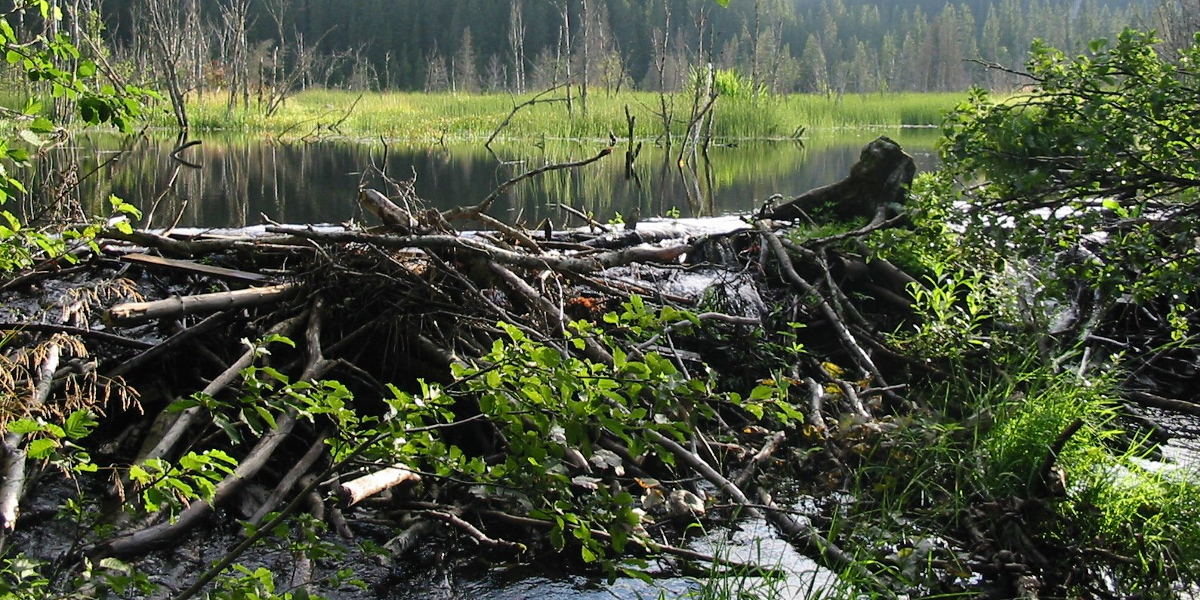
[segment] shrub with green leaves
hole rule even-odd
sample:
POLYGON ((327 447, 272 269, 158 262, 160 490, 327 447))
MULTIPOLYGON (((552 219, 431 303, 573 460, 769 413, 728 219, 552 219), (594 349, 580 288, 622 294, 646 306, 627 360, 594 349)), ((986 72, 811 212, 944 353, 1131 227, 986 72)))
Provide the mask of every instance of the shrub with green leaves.
POLYGON ((946 171, 968 185, 983 179, 987 185, 970 186, 952 216, 963 224, 964 240, 1038 259, 1074 248, 1086 248, 1082 256, 1058 263, 1061 276, 1087 278, 1107 293, 1145 299, 1161 294, 1188 293, 1197 289, 1196 269, 1200 263, 1192 235, 1200 221, 1200 165, 1195 158, 1200 139, 1200 82, 1195 71, 1200 64, 1200 35, 1176 62, 1158 55, 1154 33, 1127 29, 1114 40, 1092 41, 1088 54, 1072 57, 1039 42, 1034 45, 1028 65, 1031 89, 998 101, 979 88, 948 115, 940 148, 946 171))

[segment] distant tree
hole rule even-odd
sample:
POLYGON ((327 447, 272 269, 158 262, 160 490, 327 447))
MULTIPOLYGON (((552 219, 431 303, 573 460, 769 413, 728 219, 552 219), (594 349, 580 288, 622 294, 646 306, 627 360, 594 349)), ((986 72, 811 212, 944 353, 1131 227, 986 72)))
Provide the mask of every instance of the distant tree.
POLYGON ((801 71, 800 88, 803 92, 824 94, 830 91, 828 64, 818 36, 810 35, 800 58, 800 67, 801 71))
POLYGON ((203 34, 199 8, 197 0, 139 0, 139 24, 140 42, 153 49, 152 55, 159 80, 167 92, 178 127, 183 131, 189 128, 186 103, 186 97, 199 83, 199 73, 208 56, 206 38, 203 34))
POLYGON ((504 89, 507 79, 507 70, 500 55, 496 53, 489 55, 484 76, 484 89, 488 92, 496 92, 504 89))
POLYGON ((453 66, 453 77, 454 91, 466 93, 477 93, 479 89, 479 80, 476 65, 476 58, 470 26, 463 31, 459 49, 455 55, 453 66))
POLYGON ((250 50, 248 36, 248 30, 251 25, 249 16, 250 0, 223 0, 220 5, 220 16, 222 25, 219 29, 221 36, 222 61, 225 75, 224 82, 228 89, 227 107, 232 110, 240 99, 244 107, 249 105, 250 89, 250 50))
POLYGON ((427 57, 427 65, 424 89, 427 92, 443 92, 449 89, 451 84, 449 72, 445 58, 437 51, 436 44, 427 57))
POLYGON ((1195 36, 1200 30, 1200 0, 1161 0, 1156 10, 1156 15, 1163 38, 1163 46, 1168 55, 1173 57, 1181 55, 1184 50, 1191 47, 1195 40, 1195 36))

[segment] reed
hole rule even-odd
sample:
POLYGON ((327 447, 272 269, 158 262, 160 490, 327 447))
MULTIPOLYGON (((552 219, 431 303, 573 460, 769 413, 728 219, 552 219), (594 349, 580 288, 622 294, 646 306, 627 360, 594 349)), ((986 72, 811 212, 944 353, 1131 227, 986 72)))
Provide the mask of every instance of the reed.
MULTIPOLYGON (((277 113, 267 118, 258 107, 228 109, 223 96, 210 94, 194 97, 189 110, 193 127, 199 130, 233 130, 298 137, 331 133, 351 137, 379 137, 415 141, 487 138, 513 109, 533 95, 417 93, 391 92, 358 93, 329 90, 310 90, 289 98, 277 113)), ((831 96, 805 95, 721 98, 716 102, 712 134, 721 139, 782 139, 840 129, 939 125, 943 112, 961 99, 961 93, 927 94, 905 93, 831 96)), ((561 93, 555 96, 557 100, 524 107, 501 132, 504 138, 525 140, 546 138, 605 139, 611 134, 622 136, 627 130, 625 107, 636 117, 636 137, 657 138, 664 133, 657 94, 646 92, 625 92, 609 95, 597 90, 590 95, 586 113, 576 97, 569 111, 561 93)), ((672 135, 681 135, 686 128, 691 108, 691 95, 681 94, 670 96, 672 135)), ((169 115, 159 111, 154 117, 156 124, 170 126, 169 115)))

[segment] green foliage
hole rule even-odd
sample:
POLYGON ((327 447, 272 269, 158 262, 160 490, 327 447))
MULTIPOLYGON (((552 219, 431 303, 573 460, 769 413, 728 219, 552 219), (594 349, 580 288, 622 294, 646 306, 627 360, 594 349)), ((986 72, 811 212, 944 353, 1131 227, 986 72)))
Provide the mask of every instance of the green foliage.
POLYGON ((219 482, 236 468, 238 461, 222 450, 210 449, 200 453, 190 452, 173 465, 164 459, 151 459, 140 465, 132 465, 129 469, 130 480, 139 486, 144 504, 143 509, 150 514, 165 509, 172 518, 196 499, 211 500, 219 482))
MULTIPOLYGON (((51 38, 42 35, 32 40, 20 40, 8 20, 0 20, 0 47, 5 52, 4 61, 31 82, 47 87, 50 98, 72 102, 79 120, 88 125, 110 125, 127 132, 133 121, 143 113, 141 99, 154 93, 131 85, 120 90, 99 82, 97 63, 83 56, 64 34, 51 38)), ((10 199, 27 195, 28 189, 14 170, 28 166, 31 150, 40 151, 62 137, 59 127, 43 115, 40 102, 32 98, 24 102, 22 111, 8 111, 0 135, 0 207, 10 199)), ((9 210, 0 210, 0 274, 30 267, 37 256, 74 260, 71 249, 89 244, 101 226, 99 222, 83 228, 49 233, 31 228, 9 210)), ((49 21, 63 18, 57 7, 52 10, 48 0, 24 0, 14 9, 49 21)), ((138 214, 132 206, 113 198, 113 216, 138 214)))
POLYGON ((973 189, 957 209, 965 223, 966 240, 981 246, 1013 247, 1021 257, 1042 257, 1071 248, 1087 247, 1095 257, 1057 266, 1063 278, 1086 278, 1110 295, 1129 294, 1140 301, 1166 293, 1186 294, 1196 289, 1195 269, 1200 265, 1191 235, 1200 219, 1200 167, 1193 157, 1200 140, 1200 113, 1193 109, 1200 101, 1194 70, 1200 62, 1200 38, 1175 63, 1157 55, 1154 34, 1126 29, 1112 44, 1103 39, 1091 43, 1088 54, 1070 58, 1043 44, 1035 44, 1028 67, 1035 87, 1029 92, 998 103, 978 88, 947 117, 941 151, 948 172, 967 182, 986 176, 988 184, 973 189))
POLYGON ((980 272, 968 272, 964 267, 952 270, 944 261, 931 265, 932 272, 928 279, 928 286, 914 281, 907 286, 913 302, 913 309, 920 318, 911 331, 897 332, 892 339, 899 347, 918 356, 948 358, 961 358, 964 353, 989 345, 985 337, 984 325, 991 317, 997 295, 993 293, 980 272))

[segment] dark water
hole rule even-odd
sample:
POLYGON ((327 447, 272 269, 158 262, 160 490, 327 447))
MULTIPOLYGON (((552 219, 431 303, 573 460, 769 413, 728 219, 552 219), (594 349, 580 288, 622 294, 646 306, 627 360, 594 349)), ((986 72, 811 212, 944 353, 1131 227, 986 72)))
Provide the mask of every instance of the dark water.
MULTIPOLYGON (((43 161, 43 174, 77 161, 82 182, 76 191, 85 207, 102 215, 112 194, 140 207, 145 214, 141 226, 235 227, 262 223, 266 219, 288 223, 334 223, 364 219, 354 200, 360 183, 385 190, 379 175, 364 176, 374 164, 394 179, 415 179, 416 195, 438 209, 477 204, 501 183, 532 168, 596 156, 605 141, 510 142, 495 147, 495 156, 477 142, 444 145, 400 146, 378 142, 338 140, 287 142, 229 136, 198 136, 201 143, 182 152, 180 156, 199 168, 186 166, 169 157, 176 140, 150 137, 124 138, 96 135, 81 137, 76 144, 43 161)), ((843 178, 865 144, 883 132, 897 139, 925 170, 936 163, 932 148, 936 134, 928 129, 884 132, 856 131, 828 135, 804 142, 740 142, 737 147, 715 146, 692 167, 678 168, 677 148, 671 155, 647 141, 634 166, 634 178, 626 178, 623 145, 607 158, 577 169, 552 171, 517 184, 499 200, 490 213, 503 219, 532 226, 546 216, 561 220, 561 212, 547 205, 563 202, 606 221, 637 208, 643 216, 708 216, 753 211, 771 194, 791 196, 843 178)))

